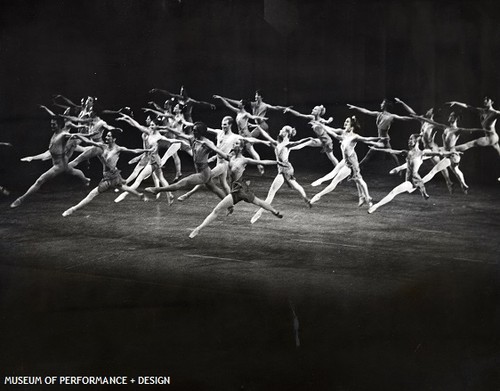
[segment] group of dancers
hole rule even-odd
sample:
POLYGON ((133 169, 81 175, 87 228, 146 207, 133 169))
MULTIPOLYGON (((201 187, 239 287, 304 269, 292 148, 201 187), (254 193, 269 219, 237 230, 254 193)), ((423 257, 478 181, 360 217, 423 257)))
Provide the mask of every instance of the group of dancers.
MULTIPOLYGON (((272 205, 275 195, 284 183, 297 192, 309 208, 344 180, 349 179, 355 183, 358 194, 359 206, 367 205, 368 213, 372 213, 399 194, 418 190, 425 199, 429 198, 424 185, 440 171, 451 194, 453 189, 450 171, 456 178, 465 194, 469 188, 459 167, 461 155, 470 148, 491 146, 500 154, 499 140, 495 127, 500 111, 494 110, 492 98, 486 97, 481 108, 454 101, 446 103, 449 113, 446 125, 435 119, 436 109, 430 109, 423 115, 419 115, 401 99, 383 100, 378 111, 347 104, 348 109, 363 115, 375 117, 378 135, 373 137, 361 136, 358 118, 350 114, 345 120, 342 128, 332 127, 333 117, 325 118, 326 110, 323 105, 316 105, 309 114, 303 114, 289 107, 264 103, 262 91, 257 91, 252 102, 213 95, 214 99, 234 113, 235 117, 224 115, 219 129, 210 128, 204 122, 192 120, 193 107, 200 106, 213 110, 217 108, 215 104, 196 100, 188 96, 183 86, 178 94, 160 89, 150 90, 152 96, 166 98, 162 106, 151 100, 143 110, 147 117, 144 126, 137 121, 129 107, 113 110, 96 111, 96 97, 84 97, 78 105, 64 96, 56 95, 53 100, 54 109, 40 106, 50 117, 53 132, 48 150, 34 156, 24 157, 21 161, 52 160, 52 167, 40 176, 28 190, 11 204, 11 208, 18 207, 47 181, 62 173, 74 175, 88 187, 91 181, 77 166, 97 156, 103 167, 103 176, 97 187, 78 203, 61 213, 65 217, 70 216, 107 190, 124 191, 114 200, 121 203, 129 193, 147 201, 153 194, 157 199, 164 192, 169 205, 174 201, 173 192, 184 189, 189 191, 176 199, 182 203, 203 186, 219 197, 220 201, 202 223, 188 235, 193 238, 222 213, 231 214, 236 204, 242 201, 256 205, 258 209, 250 220, 255 224, 265 210, 280 218, 284 216, 272 205), (289 160, 290 152, 308 147, 320 147, 332 164, 332 170, 312 183, 314 187, 330 181, 325 188, 310 198, 295 176, 294 169, 289 160), (360 170, 377 151, 392 154, 395 165, 390 174, 406 171, 405 181, 391 190, 387 196, 374 203, 360 170), (296 129, 288 125, 282 127, 275 140, 269 133, 268 114, 272 110, 290 114, 307 121, 312 130, 310 137, 293 140, 297 133, 296 129), (264 166, 277 166, 277 173, 264 200, 257 197, 243 175, 248 164, 256 166, 261 175, 265 172, 264 166), (392 122, 397 121, 416 121, 420 123, 420 133, 410 134, 407 149, 392 149, 389 132, 392 122), (116 143, 118 133, 124 132, 121 128, 107 123, 103 118, 104 114, 112 116, 115 123, 126 124, 140 132, 143 144, 141 148, 126 148, 116 143), (458 126, 460 115, 456 108, 476 111, 479 115, 481 128, 462 128, 458 126), (138 155, 128 163, 137 165, 125 180, 117 166, 122 152, 138 155), (195 173, 183 176, 179 151, 192 156, 195 173), (274 148, 275 160, 262 160, 254 147, 255 143, 274 148), (170 184, 164 176, 162 168, 171 157, 174 162, 176 175, 170 184), (355 147, 359 141, 369 146, 369 151, 359 163, 355 147), (457 143, 462 132, 478 132, 479 137, 462 144, 457 143), (434 167, 422 178, 419 171, 425 159, 431 159, 434 167), (399 104, 408 114, 403 116, 392 113, 388 110, 391 104, 399 104), (333 141, 338 139, 342 156, 340 160, 334 156, 333 141), (139 191, 140 184, 151 176, 155 185, 139 191), (442 132, 442 146, 436 141, 438 132, 442 132), (216 143, 209 139, 209 134, 215 135, 216 143), (403 156, 406 161, 401 165, 398 156, 403 156), (232 131, 236 122, 237 133, 232 131)), ((9 192, 1 187, 4 196, 9 192)))

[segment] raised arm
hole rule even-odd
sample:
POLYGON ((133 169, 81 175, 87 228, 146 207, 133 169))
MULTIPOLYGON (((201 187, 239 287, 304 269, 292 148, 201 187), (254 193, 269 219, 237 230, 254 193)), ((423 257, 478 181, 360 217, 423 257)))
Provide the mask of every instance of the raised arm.
POLYGON ((146 127, 140 124, 135 120, 131 117, 125 114, 120 114, 122 115, 115 120, 119 121, 123 121, 126 122, 132 126, 138 129, 142 132, 148 134, 150 133, 150 130, 146 127))
POLYGON ((38 105, 38 107, 46 111, 51 117, 55 117, 57 116, 54 112, 49 109, 44 105, 38 105))
POLYGON ((402 105, 407 112, 412 115, 416 115, 416 112, 408 105, 400 99, 396 97, 395 99, 394 97, 395 102, 396 102, 402 105))
POLYGON ((58 98, 63 100, 64 102, 72 107, 81 108, 82 106, 76 104, 69 99, 63 96, 64 95, 56 94, 58 95, 54 95, 53 98, 54 103, 56 104, 55 100, 58 99, 58 98))
POLYGON ((381 112, 376 111, 372 111, 365 108, 364 108, 349 104, 347 104, 347 106, 349 109, 356 110, 362 113, 369 115, 375 116, 379 114, 381 112))
POLYGON ((214 100, 215 99, 220 99, 224 106, 237 113, 238 111, 239 113, 239 109, 233 105, 237 105, 239 103, 236 101, 230 100, 221 96, 217 95, 213 95, 214 100))
POLYGON ((262 136, 268 140, 269 140, 272 145, 276 145, 279 143, 271 137, 263 128, 258 125, 252 125, 250 124, 251 127, 258 127, 262 136))

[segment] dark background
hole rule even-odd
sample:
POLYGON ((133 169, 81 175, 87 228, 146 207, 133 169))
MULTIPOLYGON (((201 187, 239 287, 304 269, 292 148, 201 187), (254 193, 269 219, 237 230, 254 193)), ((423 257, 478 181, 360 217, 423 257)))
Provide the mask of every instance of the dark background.
MULTIPOLYGON (((402 195, 372 216, 357 206, 355 185, 348 181, 310 210, 293 191, 283 186, 274 203, 286 215, 281 221, 267 214, 256 225, 248 223, 255 206, 240 202, 232 216, 222 217, 193 241, 187 235, 218 201, 201 192, 187 203, 145 202, 130 198, 122 204, 113 204, 114 192, 106 193, 66 220, 59 215, 89 192, 77 180, 63 176, 48 183, 19 209, 9 209, 9 204, 49 166, 50 162, 20 163, 20 157, 45 151, 51 134, 48 119, 36 104, 50 104, 52 94, 63 94, 76 101, 87 95, 97 96, 100 108, 132 107, 141 122, 144 118, 140 110, 152 97, 161 104, 160 96, 147 93, 153 86, 177 92, 183 83, 193 98, 210 101, 213 94, 252 99, 256 88, 264 89, 267 103, 290 105, 307 114, 315 104, 324 104, 338 127, 349 113, 346 102, 377 110, 383 96, 402 98, 419 113, 452 99, 480 106, 484 93, 500 100, 498 9, 495 2, 369 1, 172 1, 0 1, 0 141, 11 141, 15 147, 0 149, 0 184, 9 187, 12 195, 0 198, 0 363, 1 375, 172 375, 174 389, 191 390, 499 390, 499 228, 499 160, 492 148, 468 150, 460 164, 472 189, 466 197, 459 191, 449 195, 440 176, 427 185, 431 198, 427 203, 416 193, 402 195), (299 322, 300 348, 294 338, 294 311, 299 322)), ((300 181, 311 195, 316 191, 308 184, 332 166, 326 157, 311 147, 290 155, 300 181)), ((391 163, 379 159, 362 170, 374 198, 380 199, 402 179, 384 174, 391 163)), ((312 135, 305 121, 270 111, 271 134, 288 122, 297 127, 300 138, 312 135)), ((404 148, 409 134, 418 131, 418 124, 394 123, 391 135, 394 148, 404 148)), ((194 117, 216 127, 228 111, 220 107, 215 112, 195 108, 194 117)), ((275 173, 269 169, 262 178, 255 175, 252 186, 258 196, 266 194, 275 173)), ((132 147, 140 146, 139 133, 127 127, 118 143, 132 147)), ((360 115, 365 135, 376 135, 375 118, 360 115)), ((465 112, 462 125, 478 127, 477 115, 465 112)), ((91 162, 93 182, 100 180, 99 162, 91 162)), ((193 167, 184 156, 186 174, 193 167)), ((123 171, 130 173, 123 156, 123 171)))
MULTIPOLYGON (((140 110, 152 98, 161 104, 163 96, 147 94, 151 88, 156 87, 176 92, 183 84, 192 98, 209 101, 214 93, 234 98, 253 99, 255 89, 263 89, 267 103, 293 106, 298 110, 308 114, 314 105, 323 103, 334 120, 334 126, 341 126, 349 112, 345 105, 350 102, 378 111, 381 98, 398 96, 420 113, 452 99, 480 106, 485 93, 496 98, 500 80, 498 75, 500 42, 496 3, 481 1, 408 2, 390 1, 295 1, 291 0, 235 1, 224 0, 206 1, 182 0, 125 1, 117 0, 83 1, 1 1, 0 126, 1 140, 13 142, 15 149, 2 149, 3 182, 12 187, 22 184, 23 188, 47 167, 18 164, 18 158, 43 151, 51 134, 47 119, 36 105, 40 103, 50 105, 52 94, 62 94, 77 102, 85 95, 98 96, 98 107, 109 109, 131 106, 140 120, 144 119, 140 110), (20 173, 12 179, 10 172, 20 173)), ((497 155, 490 147, 467 151, 462 166, 468 182, 493 182, 500 171, 497 155)), ((305 149, 293 158, 302 165, 322 169, 331 165, 318 149, 305 149)), ((287 122, 298 127, 300 137, 312 135, 305 121, 270 111, 271 133, 287 122)), ((394 123, 392 132, 393 148, 404 148, 409 134, 419 130, 419 124, 394 123)), ((213 112, 195 109, 194 118, 206 121, 209 126, 218 126, 223 115, 232 114, 221 107, 213 112)), ((374 118, 359 114, 365 135, 376 135, 374 118)), ((141 145, 137 133, 129 128, 119 143, 131 146, 141 145)), ((479 127, 476 114, 465 112, 461 126, 479 127)), ((394 107, 393 111, 403 115, 402 107, 394 107)), ((461 140, 466 141, 473 136, 466 134, 461 140)), ((367 150, 359 146, 360 157, 367 150)), ((446 120, 447 107, 440 119, 446 120)))

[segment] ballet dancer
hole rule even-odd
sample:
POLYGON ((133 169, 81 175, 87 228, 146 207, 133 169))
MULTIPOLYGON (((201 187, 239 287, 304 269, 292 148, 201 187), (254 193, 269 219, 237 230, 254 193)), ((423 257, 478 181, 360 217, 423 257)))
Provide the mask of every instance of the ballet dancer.
POLYGON ((143 197, 143 194, 125 185, 125 182, 121 176, 117 166, 120 155, 120 153, 125 152, 136 153, 151 152, 153 148, 149 150, 145 149, 130 149, 116 144, 116 137, 110 129, 105 135, 105 142, 95 142, 81 135, 76 136, 85 143, 92 145, 100 150, 98 156, 103 166, 103 177, 98 186, 91 191, 85 198, 76 205, 69 208, 61 214, 63 217, 67 217, 88 204, 96 197, 109 189, 116 188, 129 192, 141 198, 143 197))
POLYGON ((65 120, 59 116, 51 118, 51 128, 53 132, 49 145, 49 149, 52 159, 53 166, 39 177, 31 187, 21 196, 14 201, 9 207, 14 208, 19 207, 27 197, 38 191, 43 184, 49 180, 63 173, 65 173, 76 176, 83 181, 86 186, 90 183, 90 179, 85 176, 82 171, 70 166, 68 162, 67 145, 69 139, 78 135, 69 133, 65 127, 65 120))
POLYGON ((370 206, 372 205, 372 199, 369 194, 367 185, 361 175, 358 159, 355 149, 357 142, 362 142, 369 145, 376 146, 383 146, 383 137, 365 137, 358 135, 355 131, 359 130, 359 124, 355 116, 351 116, 344 121, 344 129, 332 128, 320 122, 315 121, 313 125, 323 128, 323 130, 337 139, 341 142, 341 149, 343 158, 340 163, 336 166, 331 175, 326 176, 319 181, 323 181, 326 177, 328 180, 331 176, 332 181, 326 188, 312 197, 310 204, 318 202, 322 196, 334 190, 338 184, 350 175, 352 180, 356 183, 359 199, 358 207, 366 203, 370 206))
POLYGON ((409 150, 397 150, 373 147, 370 148, 383 152, 394 154, 399 154, 405 156, 407 164, 406 179, 403 183, 397 186, 386 196, 380 201, 369 208, 368 213, 372 213, 382 206, 388 203, 392 200, 399 194, 406 192, 411 193, 417 188, 426 201, 429 197, 426 191, 424 184, 431 180, 437 172, 447 167, 451 164, 450 159, 459 153, 455 151, 442 151, 421 150, 419 144, 420 134, 412 134, 409 139, 408 144, 409 150), (423 162, 424 156, 438 156, 445 159, 441 159, 423 179, 418 172, 423 162))
POLYGON ((485 134, 481 137, 463 144, 455 146, 457 151, 465 151, 473 147, 485 147, 492 146, 500 157, 499 137, 495 130, 496 122, 500 115, 500 111, 493 108, 493 101, 490 97, 486 96, 483 102, 483 107, 480 108, 471 106, 464 103, 454 101, 446 103, 452 107, 457 106, 472 110, 479 114, 482 128, 485 130, 485 134))
POLYGON ((333 118, 331 117, 327 120, 323 117, 327 111, 323 105, 318 105, 313 108, 310 114, 303 114, 290 108, 285 108, 284 113, 289 113, 295 116, 309 120, 309 123, 317 137, 313 139, 305 146, 316 147, 322 147, 322 152, 325 153, 328 158, 332 163, 334 167, 339 163, 337 158, 333 155, 333 142, 330 136, 320 124, 327 124, 332 122, 333 118))
MULTIPOLYGON (((389 131, 394 120, 400 120, 407 121, 414 120, 414 117, 404 116, 397 115, 389 112, 388 109, 390 102, 387 98, 384 98, 380 105, 381 111, 374 111, 349 104, 347 105, 349 109, 353 109, 367 115, 376 116, 376 124, 378 131, 378 136, 384 138, 384 148, 391 149, 389 131)), ((372 157, 374 150, 370 149, 361 161, 360 166, 366 164, 372 157)), ((396 155, 391 155, 397 166, 401 164, 400 163, 396 155)))
POLYGON ((177 182, 168 186, 158 187, 147 187, 145 191, 155 194, 166 191, 169 192, 187 188, 191 188, 199 184, 204 184, 210 190, 218 195, 222 200, 226 194, 211 181, 211 171, 208 162, 208 156, 212 151, 222 156, 226 161, 230 157, 225 153, 217 148, 213 142, 207 138, 208 130, 206 125, 201 122, 195 122, 192 128, 192 134, 184 134, 172 129, 170 130, 178 133, 176 134, 183 139, 187 140, 190 144, 193 155, 193 160, 195 167, 196 173, 190 175, 181 179, 177 182))
MULTIPOLYGON (((452 152, 462 152, 457 150, 457 143, 461 133, 468 132, 494 132, 494 130, 490 130, 471 128, 464 128, 458 127, 458 123, 460 116, 454 112, 450 112, 448 119, 448 125, 441 124, 424 117, 414 116, 420 120, 429 123, 438 128, 443 129, 443 146, 445 151, 452 152)), ((453 153, 449 158, 451 164, 450 168, 460 183, 462 191, 467 194, 469 187, 465 182, 464 174, 459 167, 461 157, 459 153, 453 153)))
MULTIPOLYGON (((266 203, 271 204, 277 191, 278 191, 285 182, 292 188, 298 192, 309 207, 311 206, 309 200, 303 188, 296 180, 294 176, 294 169, 289 160, 289 155, 291 151, 301 148, 312 139, 311 137, 292 142, 290 139, 296 134, 296 130, 290 126, 286 125, 280 131, 277 140, 274 140, 264 129, 260 128, 260 131, 263 136, 270 141, 275 150, 276 159, 278 163, 278 173, 272 183, 265 201, 266 203)), ((254 215, 250 221, 253 225, 261 216, 264 209, 260 208, 254 215)))
MULTIPOLYGON (((149 115, 146 120, 148 126, 143 126, 131 117, 123 113, 121 116, 117 118, 117 121, 123 121, 140 130, 143 136, 144 148, 147 151, 142 162, 143 164, 145 163, 144 167, 130 187, 130 188, 135 190, 139 187, 143 180, 153 174, 153 179, 158 178, 155 181, 155 185, 168 186, 168 182, 164 177, 161 167, 161 160, 158 151, 158 143, 160 140, 172 143, 181 143, 183 140, 175 139, 169 139, 160 134, 159 130, 149 115)), ((120 202, 131 192, 125 191, 115 199, 116 203, 120 202)), ((167 193, 167 199, 169 204, 171 204, 173 196, 171 193, 167 193)))
MULTIPOLYGON (((268 118, 254 115, 250 113, 245 109, 245 105, 243 101, 226 98, 219 95, 213 95, 213 99, 219 99, 229 109, 236 113, 235 123, 236 122, 239 134, 244 137, 257 137, 259 134, 257 127, 250 131, 248 126, 249 120, 258 121, 266 121, 268 118)), ((250 156, 256 160, 260 160, 260 156, 253 146, 253 143, 249 142, 245 142, 246 149, 250 156)), ((264 173, 264 167, 261 165, 257 165, 257 169, 262 176, 264 173)))
POLYGON ((231 183, 231 192, 222 200, 219 203, 205 219, 201 224, 190 233, 189 237, 193 238, 199 234, 202 229, 217 219, 220 214, 226 210, 232 210, 235 205, 241 201, 254 204, 270 212, 275 216, 281 218, 284 216, 279 212, 270 204, 257 197, 249 187, 250 182, 242 179, 247 164, 275 165, 279 162, 271 160, 257 160, 245 157, 242 154, 246 141, 240 138, 236 140, 232 150, 228 164, 229 168, 229 175, 231 183))
MULTIPOLYGON (((225 116, 222 120, 221 125, 221 129, 215 129, 208 127, 207 130, 217 135, 217 148, 227 154, 231 152, 236 141, 243 139, 247 142, 264 144, 269 145, 269 141, 260 140, 252 137, 243 137, 240 135, 232 132, 233 118, 229 116, 225 116)), ((228 169, 228 161, 217 155, 215 157, 217 162, 215 167, 211 169, 211 180, 219 178, 222 189, 226 195, 230 193, 230 188, 227 181, 228 169)), ((188 192, 178 197, 178 201, 184 201, 201 188, 204 185, 198 185, 188 192)))

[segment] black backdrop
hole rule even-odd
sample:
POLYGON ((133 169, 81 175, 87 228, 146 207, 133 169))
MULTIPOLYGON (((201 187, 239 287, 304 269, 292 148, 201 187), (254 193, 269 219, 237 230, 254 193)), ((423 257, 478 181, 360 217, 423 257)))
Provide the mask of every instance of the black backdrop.
MULTIPOLYGON (((475 1, 381 1, 215 0, 211 1, 181 0, 89 0, 77 2, 66 0, 10 0, 1 2, 0 25, 0 141, 11 141, 15 148, 1 150, 2 182, 14 187, 24 181, 30 182, 47 167, 17 162, 20 156, 41 152, 47 145, 50 129, 47 119, 37 107, 37 103, 50 104, 52 94, 63 94, 77 101, 85 95, 97 95, 99 107, 112 109, 130 105, 136 112, 152 98, 161 103, 160 97, 148 94, 150 88, 157 87, 177 92, 183 83, 192 97, 209 101, 214 93, 231 97, 252 99, 256 88, 264 89, 267 102, 291 106, 308 113, 315 104, 324 104, 338 127, 347 115, 346 103, 358 104, 377 110, 383 96, 400 97, 421 113, 448 100, 457 100, 480 106, 484 93, 499 99, 500 33, 498 29, 498 7, 495 2, 475 1)), ((462 167, 469 181, 493 182, 500 173, 499 159, 491 147, 467 151, 462 167)), ((278 113, 270 113, 273 132, 287 122, 298 127, 300 137, 311 135, 306 123, 278 113)), ((417 124, 394 124, 392 134, 394 148, 404 148, 409 134, 419 129, 417 124)), ((295 159, 305 166, 313 168, 330 165, 317 150, 302 150, 295 159)), ((216 127, 227 111, 220 108, 215 112, 195 110, 195 119, 201 119, 216 127)), ((139 146, 138 136, 129 128, 122 137, 120 144, 139 146)), ((373 118, 361 116, 364 134, 374 135, 376 131, 373 118)), ((472 113, 465 113, 462 126, 478 127, 479 121, 472 113)), ((396 113, 404 113, 396 106, 396 113)))

